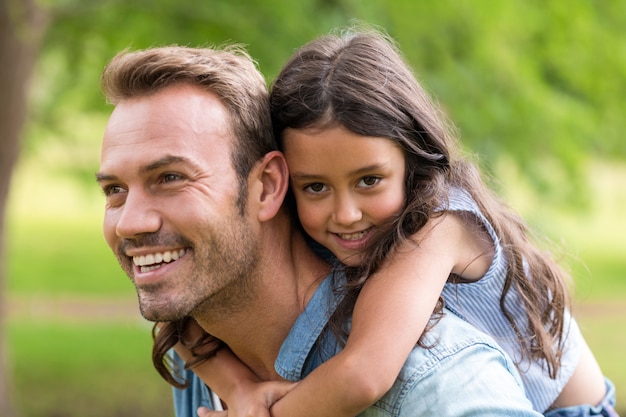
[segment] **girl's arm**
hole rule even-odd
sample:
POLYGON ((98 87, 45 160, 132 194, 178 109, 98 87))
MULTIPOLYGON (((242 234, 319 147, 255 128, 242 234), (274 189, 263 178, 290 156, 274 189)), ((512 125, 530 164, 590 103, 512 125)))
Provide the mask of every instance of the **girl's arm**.
POLYGON ((273 417, 303 417, 308 416, 351 417, 362 411, 385 394, 392 386, 408 356, 426 327, 444 285, 451 273, 455 273, 469 280, 478 279, 486 272, 493 256, 491 240, 475 228, 469 227, 462 215, 451 213, 432 220, 413 237, 418 245, 408 242, 392 254, 379 270, 367 280, 355 304, 351 331, 344 350, 317 368, 291 391, 272 406, 271 413, 273 417))
MULTIPOLYGON (((252 371, 241 362, 228 348, 224 347, 216 352, 214 356, 196 365, 191 368, 194 372, 229 408, 231 416, 244 415, 253 415, 258 417, 269 416, 269 409, 273 403, 286 394, 296 384, 277 381, 261 382, 252 371)), ((177 353, 185 362, 189 362, 192 358, 191 352, 179 342, 174 348, 177 353)), ((186 330, 197 333, 204 331, 196 324, 192 324, 195 328, 186 330)))

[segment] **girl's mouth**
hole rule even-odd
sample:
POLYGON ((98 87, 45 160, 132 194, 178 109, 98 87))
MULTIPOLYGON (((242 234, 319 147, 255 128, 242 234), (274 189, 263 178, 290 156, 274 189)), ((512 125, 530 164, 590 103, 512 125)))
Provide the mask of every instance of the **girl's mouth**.
POLYGON ((370 229, 367 229, 359 232, 349 233, 337 233, 337 234, 341 239, 351 241, 359 240, 366 236, 368 233, 370 229))

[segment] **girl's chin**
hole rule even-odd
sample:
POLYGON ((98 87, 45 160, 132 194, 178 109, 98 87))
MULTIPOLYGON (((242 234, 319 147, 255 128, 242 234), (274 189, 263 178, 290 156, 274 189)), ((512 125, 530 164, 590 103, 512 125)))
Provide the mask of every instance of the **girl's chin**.
POLYGON ((355 267, 360 265, 361 263, 361 256, 357 253, 356 253, 349 255, 345 255, 341 258, 340 259, 343 264, 350 267, 355 267))

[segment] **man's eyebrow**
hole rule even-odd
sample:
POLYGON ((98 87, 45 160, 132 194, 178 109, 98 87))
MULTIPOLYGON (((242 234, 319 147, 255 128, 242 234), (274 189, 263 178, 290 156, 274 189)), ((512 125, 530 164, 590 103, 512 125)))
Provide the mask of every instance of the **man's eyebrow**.
POLYGON ((99 172, 96 172, 95 176, 97 182, 112 181, 117 180, 117 177, 113 175, 110 175, 99 172))
MULTIPOLYGON (((188 159, 184 157, 171 155, 167 155, 141 168, 139 172, 143 174, 177 163, 189 163, 188 159)), ((114 175, 110 175, 102 172, 98 172, 95 174, 97 182, 109 181, 113 181, 118 179, 118 177, 114 175)))
POLYGON ((145 173, 156 170, 169 165, 177 163, 185 163, 190 161, 187 158, 179 156, 171 155, 167 155, 145 166, 140 169, 140 173, 145 173))

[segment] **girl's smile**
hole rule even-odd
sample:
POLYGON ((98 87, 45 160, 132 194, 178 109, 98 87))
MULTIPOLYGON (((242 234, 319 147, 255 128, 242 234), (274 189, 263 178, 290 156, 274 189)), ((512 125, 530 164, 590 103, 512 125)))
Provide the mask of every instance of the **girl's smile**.
POLYGON ((285 152, 291 175, 291 184, 296 200, 299 219, 307 233, 315 240, 329 249, 343 262, 349 265, 360 264, 360 252, 367 244, 379 226, 401 210, 405 202, 404 184, 405 160, 403 151, 391 139, 358 135, 340 125, 324 129, 305 129, 299 130, 287 129, 284 134, 285 152))

